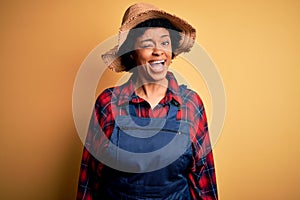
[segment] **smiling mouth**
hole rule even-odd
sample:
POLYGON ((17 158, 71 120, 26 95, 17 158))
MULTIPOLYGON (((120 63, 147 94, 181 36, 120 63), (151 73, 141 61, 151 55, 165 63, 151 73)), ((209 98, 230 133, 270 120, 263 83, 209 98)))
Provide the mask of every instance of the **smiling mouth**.
POLYGON ((152 69, 156 70, 154 71, 159 71, 163 70, 164 66, 165 66, 165 62, 167 61, 163 60, 158 60, 156 61, 150 61, 149 63, 152 69))

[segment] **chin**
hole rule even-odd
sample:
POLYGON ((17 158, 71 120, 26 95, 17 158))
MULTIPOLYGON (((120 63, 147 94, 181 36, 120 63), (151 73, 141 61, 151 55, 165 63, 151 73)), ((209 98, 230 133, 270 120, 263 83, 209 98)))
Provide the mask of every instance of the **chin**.
POLYGON ((148 75, 147 78, 148 81, 154 82, 158 82, 162 81, 166 79, 167 71, 167 69, 164 70, 160 72, 155 72, 149 71, 147 75, 148 75))

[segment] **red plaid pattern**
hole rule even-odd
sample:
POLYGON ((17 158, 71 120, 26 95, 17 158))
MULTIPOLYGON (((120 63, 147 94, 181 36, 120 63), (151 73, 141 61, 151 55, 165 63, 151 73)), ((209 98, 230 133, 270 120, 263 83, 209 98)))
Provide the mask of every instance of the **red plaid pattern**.
POLYGON ((95 104, 95 108, 92 115, 84 149, 83 152, 79 180, 77 195, 77 200, 93 200, 92 193, 100 188, 101 173, 103 164, 93 157, 88 150, 89 148, 97 149, 103 140, 99 136, 99 124, 105 136, 110 137, 114 128, 114 114, 127 115, 127 111, 121 105, 130 101, 135 105, 137 116, 147 118, 161 118, 166 117, 169 107, 164 105, 166 105, 173 100, 177 101, 181 107, 176 117, 192 124, 190 132, 190 136, 192 141, 193 155, 193 159, 189 169, 189 172, 187 177, 192 199, 197 200, 214 200, 218 199, 216 179, 213 156, 207 124, 207 120, 203 104, 198 94, 186 88, 183 96, 180 95, 178 83, 172 73, 168 72, 166 76, 169 82, 168 89, 166 95, 154 109, 152 110, 149 104, 144 100, 135 95, 132 77, 126 84, 114 88, 110 88, 101 93, 97 99, 95 104))

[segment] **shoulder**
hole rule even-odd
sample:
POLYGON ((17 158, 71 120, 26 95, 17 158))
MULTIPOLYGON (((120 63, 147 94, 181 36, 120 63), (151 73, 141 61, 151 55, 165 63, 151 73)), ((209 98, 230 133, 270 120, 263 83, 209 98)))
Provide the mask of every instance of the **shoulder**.
POLYGON ((114 100, 119 97, 119 96, 126 85, 125 84, 123 85, 107 88, 101 92, 98 96, 96 100, 96 102, 100 102, 103 103, 109 100, 114 100))
POLYGON ((120 86, 115 86, 117 87, 111 87, 104 90, 99 94, 96 100, 95 104, 95 108, 98 109, 104 109, 108 107, 110 105, 117 100, 117 98, 119 95, 121 90, 120 86))
POLYGON ((100 106, 103 105, 104 105, 110 102, 111 100, 114 89, 115 88, 108 88, 106 89, 99 94, 96 100, 96 103, 95 104, 100 106))
POLYGON ((196 109, 202 108, 204 106, 201 98, 198 93, 191 89, 186 87, 185 85, 180 85, 181 95, 182 100, 183 104, 187 104, 190 105, 196 109))

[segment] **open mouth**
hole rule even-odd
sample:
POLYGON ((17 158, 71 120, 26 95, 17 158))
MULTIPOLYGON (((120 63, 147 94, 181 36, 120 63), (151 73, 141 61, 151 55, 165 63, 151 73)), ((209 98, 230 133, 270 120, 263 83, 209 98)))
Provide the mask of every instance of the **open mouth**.
POLYGON ((163 60, 158 60, 156 61, 150 61, 149 63, 152 69, 155 69, 153 70, 158 71, 163 70, 164 66, 165 66, 165 62, 167 61, 163 60))

